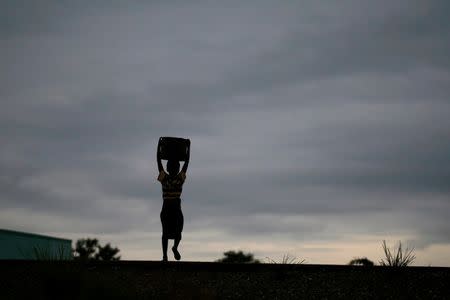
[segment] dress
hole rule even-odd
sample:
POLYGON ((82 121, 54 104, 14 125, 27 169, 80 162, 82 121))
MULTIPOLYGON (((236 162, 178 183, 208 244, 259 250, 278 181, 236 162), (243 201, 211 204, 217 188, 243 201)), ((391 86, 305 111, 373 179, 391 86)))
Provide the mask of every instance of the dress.
POLYGON ((160 217, 162 225, 162 237, 169 239, 181 239, 181 235, 184 223, 184 219, 181 207, 181 201, 180 197, 182 192, 182 186, 185 180, 186 176, 184 172, 181 172, 177 175, 173 177, 169 175, 164 170, 159 173, 158 180, 162 183, 163 202, 162 211, 161 209, 160 217))

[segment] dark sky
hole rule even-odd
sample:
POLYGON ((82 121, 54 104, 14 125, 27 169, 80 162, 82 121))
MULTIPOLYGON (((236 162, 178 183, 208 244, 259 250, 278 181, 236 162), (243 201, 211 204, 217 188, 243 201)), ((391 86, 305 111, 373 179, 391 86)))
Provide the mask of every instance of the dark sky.
POLYGON ((159 136, 189 137, 192 141, 191 162, 182 198, 186 224, 181 249, 184 260, 213 260, 229 249, 251 251, 259 258, 276 259, 287 253, 311 263, 345 263, 356 256, 367 256, 376 262, 382 257, 381 240, 393 245, 400 240, 416 249, 417 265, 450 265, 450 30, 448 1, 421 0, 265 1, 30 1, 0 1, 0 228, 28 231, 75 239, 90 236, 120 247, 124 259, 160 260, 160 230, 161 188, 157 181, 156 147, 159 136))

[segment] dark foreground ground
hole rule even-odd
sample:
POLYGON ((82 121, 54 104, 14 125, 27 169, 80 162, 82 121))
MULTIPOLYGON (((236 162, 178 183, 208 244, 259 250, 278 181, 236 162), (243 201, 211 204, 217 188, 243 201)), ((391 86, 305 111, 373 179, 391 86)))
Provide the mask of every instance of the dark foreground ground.
POLYGON ((450 299, 450 268, 426 267, 415 267, 399 268, 320 265, 232 264, 193 262, 171 262, 167 263, 143 261, 94 262, 57 261, 53 262, 37 261, 0 261, 0 299, 171 299, 350 299, 450 299))

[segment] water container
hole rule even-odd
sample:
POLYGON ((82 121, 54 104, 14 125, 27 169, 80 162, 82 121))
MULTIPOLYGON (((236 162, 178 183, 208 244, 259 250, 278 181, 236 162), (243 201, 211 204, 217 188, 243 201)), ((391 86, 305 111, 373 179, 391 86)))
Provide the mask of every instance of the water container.
POLYGON ((159 146, 158 150, 160 154, 161 159, 168 160, 172 160, 185 161, 187 158, 187 154, 189 145, 187 139, 174 137, 160 137, 159 142, 159 146))

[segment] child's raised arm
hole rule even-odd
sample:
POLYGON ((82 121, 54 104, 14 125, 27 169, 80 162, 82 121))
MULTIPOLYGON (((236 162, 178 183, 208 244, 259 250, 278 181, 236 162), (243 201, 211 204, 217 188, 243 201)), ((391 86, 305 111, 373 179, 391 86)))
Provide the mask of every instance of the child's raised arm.
POLYGON ((157 153, 157 158, 158 170, 160 174, 162 170, 163 172, 164 170, 161 159, 160 152, 160 146, 161 138, 158 142, 157 153))
POLYGON ((188 138, 187 143, 188 147, 187 148, 187 157, 182 168, 182 172, 185 173, 187 172, 188 164, 189 166, 190 154, 190 141, 188 138))

